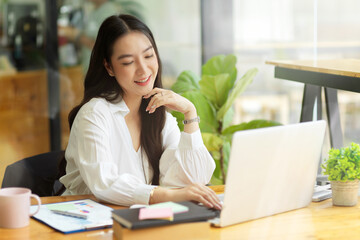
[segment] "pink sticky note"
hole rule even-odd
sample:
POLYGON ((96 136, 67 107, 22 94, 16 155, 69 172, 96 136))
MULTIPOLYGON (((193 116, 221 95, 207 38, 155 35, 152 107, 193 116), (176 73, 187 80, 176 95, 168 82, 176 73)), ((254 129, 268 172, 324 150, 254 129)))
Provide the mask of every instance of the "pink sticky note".
POLYGON ((141 208, 139 211, 139 220, 152 219, 166 219, 172 221, 173 219, 173 213, 172 208, 141 208))

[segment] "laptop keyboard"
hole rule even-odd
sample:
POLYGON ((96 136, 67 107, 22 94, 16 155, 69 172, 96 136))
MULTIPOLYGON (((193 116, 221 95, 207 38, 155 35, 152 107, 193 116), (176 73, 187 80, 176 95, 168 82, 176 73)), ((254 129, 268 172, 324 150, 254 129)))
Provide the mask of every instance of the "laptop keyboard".
MULTIPOLYGON (((219 221, 221 211, 220 210, 216 210, 216 217, 214 219, 215 221, 219 221), (216 219, 218 220, 215 220, 216 219)), ((224 194, 217 194, 218 197, 222 205, 224 198, 224 194)))
POLYGON ((223 193, 221 194, 217 194, 217 195, 221 202, 225 201, 224 200, 224 194, 223 193))
MULTIPOLYGON (((214 208, 214 212, 216 212, 216 216, 212 219, 208 220, 208 222, 209 222, 214 226, 219 226, 220 224, 220 215, 221 211, 219 210, 215 210, 214 208)), ((217 194, 217 196, 221 202, 222 204, 224 200, 224 194, 217 194)))

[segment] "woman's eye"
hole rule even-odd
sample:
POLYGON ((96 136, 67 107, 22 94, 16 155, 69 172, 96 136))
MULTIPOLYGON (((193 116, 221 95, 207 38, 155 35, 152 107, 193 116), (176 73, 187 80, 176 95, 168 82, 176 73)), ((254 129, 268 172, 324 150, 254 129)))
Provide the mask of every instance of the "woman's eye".
POLYGON ((152 53, 151 55, 148 55, 144 57, 146 58, 150 58, 154 56, 152 53))
POLYGON ((127 65, 129 65, 133 63, 133 61, 129 62, 123 62, 122 64, 126 66, 127 65))

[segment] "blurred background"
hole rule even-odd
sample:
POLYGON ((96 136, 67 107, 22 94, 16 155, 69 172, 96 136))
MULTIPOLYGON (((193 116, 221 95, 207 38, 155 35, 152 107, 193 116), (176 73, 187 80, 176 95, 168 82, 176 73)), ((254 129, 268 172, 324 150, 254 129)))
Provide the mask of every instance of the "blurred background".
MULTIPOLYGON (((299 122, 304 84, 274 78, 274 66, 265 64, 266 60, 278 60, 313 59, 315 54, 318 59, 360 58, 360 1, 354 0, 221 0, 136 0, 131 1, 119 0, 0 0, 0 186, 6 165, 28 156, 59 149, 65 149, 69 132, 67 121, 68 112, 82 99, 82 84, 87 67, 89 54, 99 26, 107 16, 119 13, 130 13, 142 19, 151 29, 157 42, 163 64, 164 86, 169 89, 183 70, 190 70, 201 76, 201 65, 213 55, 234 53, 237 57, 238 78, 250 68, 257 67, 259 71, 250 87, 236 100, 234 124, 259 118, 278 121, 284 124, 299 122)), ((360 94, 338 90, 338 98, 345 145, 352 141, 360 143, 360 94)), ((324 151, 328 151, 330 138, 326 137, 324 151)))

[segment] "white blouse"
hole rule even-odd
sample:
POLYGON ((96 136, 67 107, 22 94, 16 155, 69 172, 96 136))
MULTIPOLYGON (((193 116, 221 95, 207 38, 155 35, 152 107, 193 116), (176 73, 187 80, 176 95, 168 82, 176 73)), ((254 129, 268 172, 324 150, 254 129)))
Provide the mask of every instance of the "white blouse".
MULTIPOLYGON (((129 111, 124 101, 114 104, 100 98, 95 98, 82 106, 73 123, 68 144, 65 155, 67 162, 66 175, 59 179, 66 188, 64 195, 79 194, 94 194, 97 198, 110 203, 122 205, 143 204, 148 204, 150 192, 155 186, 149 185, 153 175, 146 154, 140 149, 136 152, 133 147, 131 136, 124 118, 129 111)), ((182 187, 194 182, 205 184, 209 182, 215 167, 214 161, 203 143, 200 130, 190 134, 184 132, 180 133, 176 120, 170 113, 166 112, 166 121, 162 133, 164 151, 160 160, 160 185, 166 187, 182 187)))

